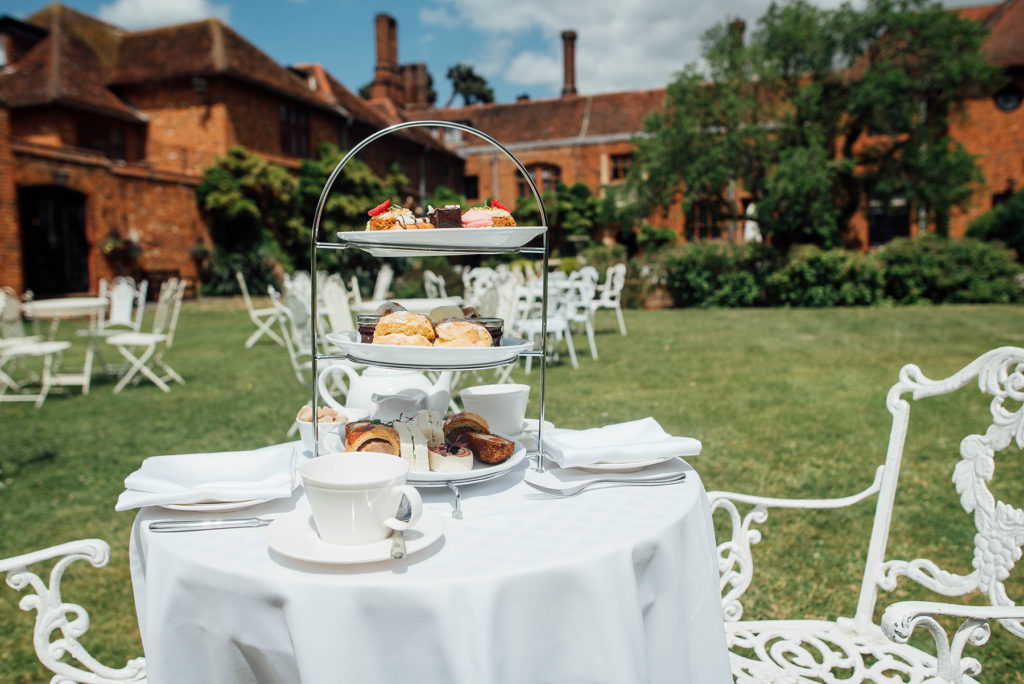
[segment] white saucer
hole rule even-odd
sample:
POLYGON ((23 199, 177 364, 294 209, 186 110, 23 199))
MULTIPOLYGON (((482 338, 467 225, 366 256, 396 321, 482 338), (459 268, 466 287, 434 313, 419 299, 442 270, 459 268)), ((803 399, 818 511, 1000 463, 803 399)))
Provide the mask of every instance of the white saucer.
MULTIPOLYGON (((391 560, 391 538, 365 545, 344 546, 325 542, 318 535, 310 509, 298 509, 276 519, 268 526, 267 535, 269 547, 281 555, 301 561, 330 564, 350 564, 367 563, 391 560)), ((430 510, 423 510, 421 518, 405 534, 407 556, 425 548, 442 536, 444 525, 440 516, 430 510)))
POLYGON ((261 498, 238 501, 224 502, 203 502, 197 503, 163 504, 161 507, 173 510, 201 512, 212 512, 237 510, 257 505, 270 500, 261 498))
MULTIPOLYGON (((534 433, 538 431, 539 421, 538 419, 525 419, 519 433, 534 433)), ((543 426, 544 432, 555 428, 554 424, 549 421, 545 420, 543 426)))
POLYGON ((668 456, 661 458, 619 463, 598 462, 584 466, 576 466, 577 469, 593 472, 605 472, 628 473, 635 472, 660 463, 676 458, 676 456, 668 456))

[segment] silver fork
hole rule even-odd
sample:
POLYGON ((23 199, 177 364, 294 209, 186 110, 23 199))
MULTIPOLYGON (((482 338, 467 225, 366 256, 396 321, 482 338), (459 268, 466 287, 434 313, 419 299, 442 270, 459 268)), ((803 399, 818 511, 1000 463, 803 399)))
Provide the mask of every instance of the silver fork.
POLYGON ((599 479, 591 480, 576 486, 564 489, 557 489, 543 486, 527 480, 525 482, 530 486, 545 494, 555 497, 564 498, 576 496, 589 488, 598 484, 609 484, 621 486, 651 486, 672 484, 684 481, 686 477, 686 472, 662 478, 653 479, 624 480, 620 479, 599 479))

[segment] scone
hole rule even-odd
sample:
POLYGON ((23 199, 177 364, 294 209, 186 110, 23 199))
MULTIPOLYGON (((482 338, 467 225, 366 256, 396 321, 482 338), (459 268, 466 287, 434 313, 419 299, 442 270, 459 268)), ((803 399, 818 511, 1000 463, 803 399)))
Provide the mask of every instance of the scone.
POLYGON ((468 447, 481 462, 493 465, 501 463, 509 459, 516 448, 513 442, 497 435, 487 433, 471 432, 464 435, 464 439, 468 447))
POLYGON ((372 343, 386 345, 413 346, 432 346, 432 342, 422 335, 418 334, 412 335, 401 333, 392 333, 381 336, 375 334, 372 343))
POLYGON ((453 415, 446 420, 443 427, 444 436, 448 443, 456 443, 461 435, 476 432, 489 433, 490 429, 486 420, 480 415, 470 412, 462 412, 453 415))
POLYGON ((436 339, 433 345, 443 347, 492 347, 492 337, 485 327, 477 323, 462 319, 447 319, 436 326, 436 339))
POLYGON ((428 316, 408 311, 397 311, 381 317, 375 328, 373 342, 375 343, 420 344, 415 336, 421 336, 429 345, 436 337, 433 324, 428 316), (398 338, 399 341, 386 341, 381 339, 392 334, 397 334, 406 336, 411 339, 398 338))

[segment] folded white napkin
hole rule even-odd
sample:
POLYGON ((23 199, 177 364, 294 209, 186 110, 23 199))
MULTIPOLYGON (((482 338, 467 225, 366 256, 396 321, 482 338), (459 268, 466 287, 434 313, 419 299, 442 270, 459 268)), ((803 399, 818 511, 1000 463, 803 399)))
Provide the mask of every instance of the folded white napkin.
POLYGON ((613 463, 625 463, 677 456, 682 457, 698 455, 701 451, 701 442, 693 438, 672 436, 665 432, 654 418, 648 418, 583 430, 555 428, 544 433, 544 452, 562 467, 578 467, 600 462, 613 463))
POLYGON ((120 511, 152 505, 242 501, 252 499, 274 499, 289 496, 294 488, 294 461, 299 445, 295 443, 287 443, 250 451, 222 452, 167 455, 146 458, 138 470, 130 474, 125 480, 126 489, 119 497, 114 510, 120 511))

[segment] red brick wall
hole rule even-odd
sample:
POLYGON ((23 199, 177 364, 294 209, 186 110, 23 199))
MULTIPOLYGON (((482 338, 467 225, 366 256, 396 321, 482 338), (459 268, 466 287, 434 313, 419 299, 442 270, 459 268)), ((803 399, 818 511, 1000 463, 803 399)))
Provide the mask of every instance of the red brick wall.
POLYGON ((0 285, 7 285, 20 292, 23 288, 20 239, 16 207, 16 189, 14 177, 14 162, 10 144, 10 112, 0 104, 0 285))
MULTIPOLYGON (((195 201, 194 180, 150 171, 137 166, 123 166, 98 158, 16 144, 14 152, 16 186, 53 185, 56 171, 67 172, 63 186, 86 195, 86 236, 90 249, 88 266, 90 289, 95 292, 100 278, 110 278, 116 274, 116 265, 100 252, 98 246, 114 228, 126 239, 134 228, 144 250, 136 265, 129 268, 131 275, 144 276, 146 271, 177 270, 181 276, 195 281, 197 268, 188 250, 199 237, 208 238, 195 201)), ((0 244, 0 264, 20 264, 20 244, 15 227, 15 240, 0 244)))
MULTIPOLYGON (((984 177, 984 185, 978 188, 973 197, 973 205, 965 212, 955 212, 951 220, 950 233, 954 235, 963 235, 971 221, 992 208, 992 195, 1009 190, 1010 178, 1018 191, 1024 186, 1024 105, 1011 112, 1004 112, 997 107, 990 96, 982 99, 972 100, 967 103, 965 120, 954 121, 950 134, 962 143, 967 151, 978 156, 977 162, 984 177)), ((1024 91, 1024 69, 1009 73, 1011 81, 1024 91)))

